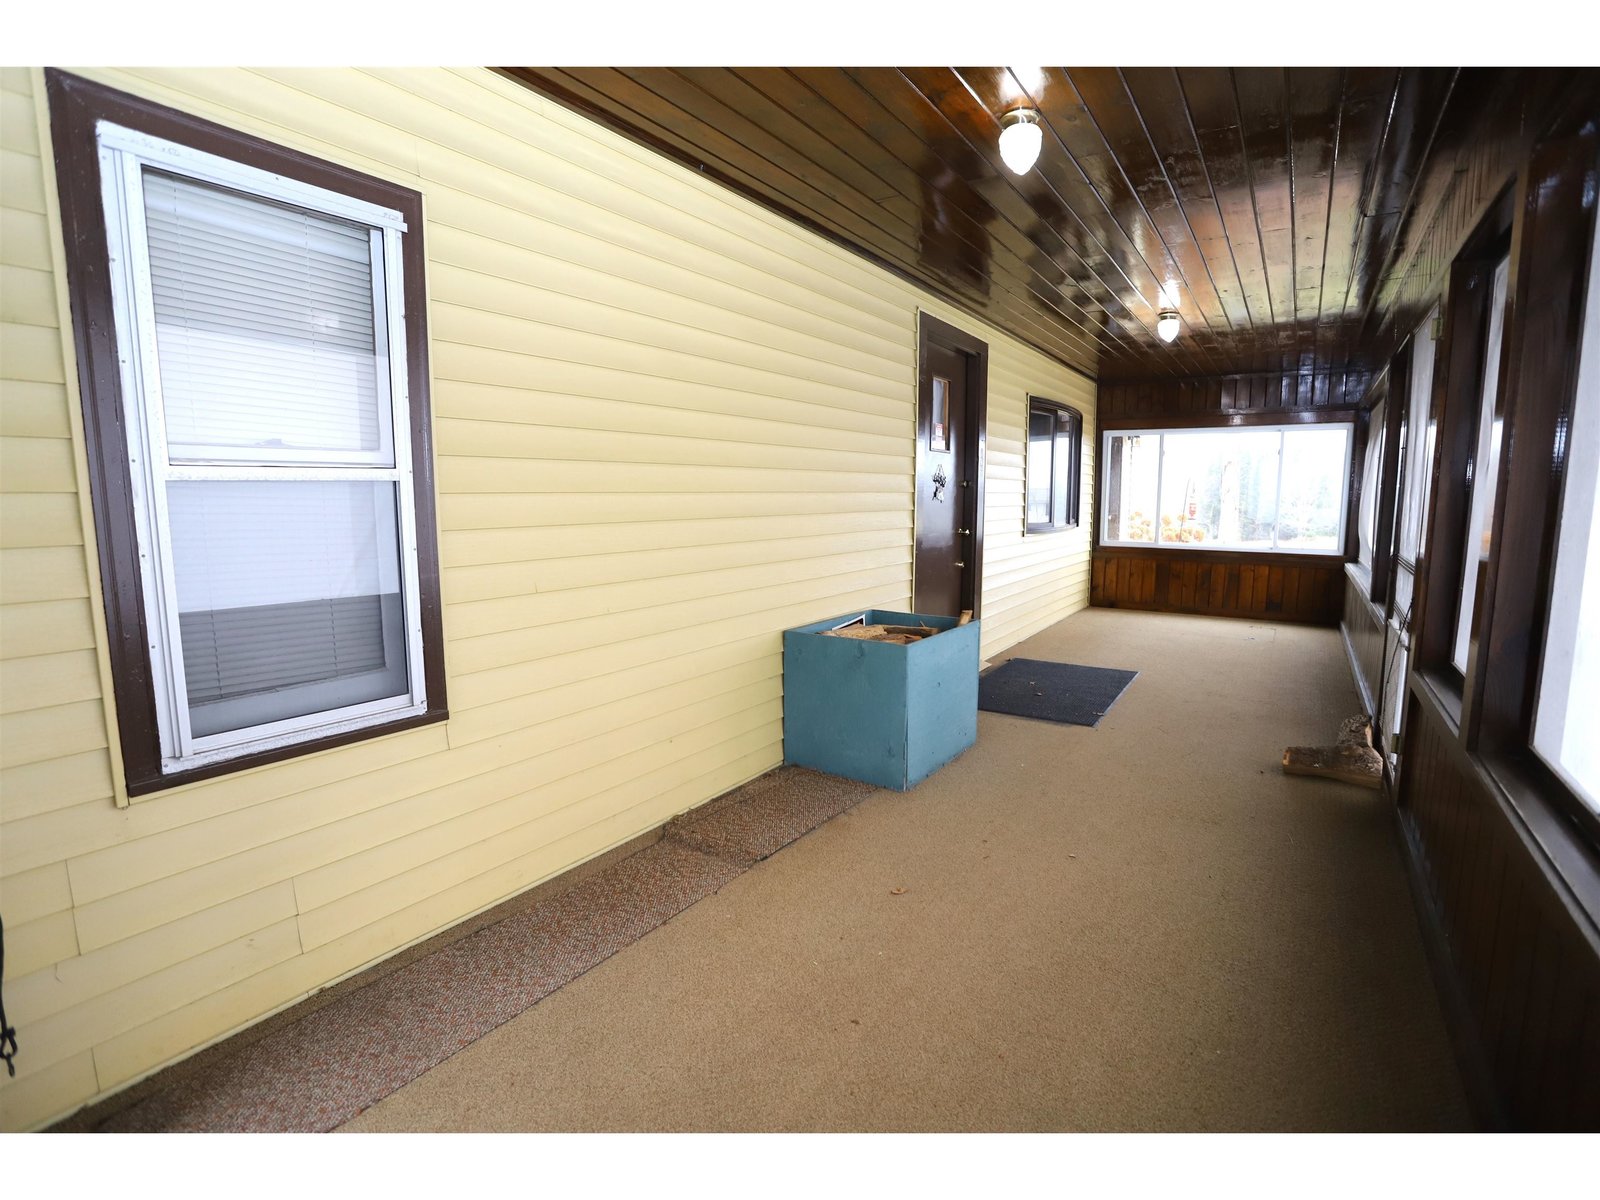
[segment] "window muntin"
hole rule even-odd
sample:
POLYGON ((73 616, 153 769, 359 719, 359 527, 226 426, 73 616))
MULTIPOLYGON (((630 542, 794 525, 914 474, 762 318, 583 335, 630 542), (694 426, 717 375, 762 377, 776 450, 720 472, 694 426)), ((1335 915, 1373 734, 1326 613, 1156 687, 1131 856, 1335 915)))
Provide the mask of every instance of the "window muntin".
POLYGON ((1600 714, 1600 485, 1600 306, 1600 236, 1592 239, 1576 395, 1569 435, 1548 620, 1541 664, 1532 739, 1533 749, 1592 811, 1600 812, 1600 738, 1596 738, 1596 714, 1600 714))
POLYGON ((1079 517, 1079 466, 1081 458, 1081 415, 1052 401, 1030 400, 1026 460, 1026 527, 1029 532, 1040 532, 1077 526, 1079 517))
POLYGON ((1102 545, 1158 544, 1164 547, 1321 554, 1342 554, 1352 426, 1332 424, 1315 426, 1236 427, 1223 429, 1108 431, 1104 439, 1102 545))
POLYGON ((1501 260, 1494 273, 1477 421, 1478 430, 1470 467, 1470 501, 1451 662, 1460 672, 1466 672, 1471 632, 1481 580, 1490 558, 1494 501, 1498 480, 1503 419, 1498 410, 1499 370, 1510 257, 1501 260))
POLYGON ((169 773, 426 712, 405 356, 388 349, 405 345, 401 283, 402 217, 392 210, 100 121, 97 135, 131 479, 162 771, 169 773))

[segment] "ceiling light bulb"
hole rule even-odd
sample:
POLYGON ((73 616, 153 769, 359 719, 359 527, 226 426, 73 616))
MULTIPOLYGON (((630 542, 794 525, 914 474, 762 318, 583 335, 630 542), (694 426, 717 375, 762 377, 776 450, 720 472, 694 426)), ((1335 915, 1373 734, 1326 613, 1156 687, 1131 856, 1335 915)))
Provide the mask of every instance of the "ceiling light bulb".
POLYGON ((1175 311, 1167 310, 1159 313, 1156 329, 1158 335, 1164 342, 1171 343, 1177 338, 1181 323, 1179 314, 1175 311))
POLYGON ((1000 154, 1008 169, 1019 175, 1026 173, 1037 162, 1042 146, 1042 130, 1040 126, 1038 113, 1032 109, 1016 109, 1001 118, 1002 130, 999 141, 1000 154))

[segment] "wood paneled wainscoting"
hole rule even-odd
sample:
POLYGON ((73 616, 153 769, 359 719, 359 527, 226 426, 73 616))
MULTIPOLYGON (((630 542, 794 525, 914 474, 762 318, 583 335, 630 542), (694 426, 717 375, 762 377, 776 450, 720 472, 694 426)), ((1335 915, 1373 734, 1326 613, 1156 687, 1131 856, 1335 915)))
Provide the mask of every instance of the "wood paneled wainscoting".
POLYGON ((1500 789, 1464 751, 1441 702, 1426 683, 1413 676, 1406 749, 1398 783, 1399 822, 1432 953, 1445 959, 1436 973, 1470 1086, 1493 1127, 1549 1131, 1600 1129, 1600 953, 1593 924, 1576 910, 1573 892, 1549 872, 1550 849, 1568 844, 1559 831, 1542 829, 1510 805, 1500 789))
POLYGON ((1386 625, 1382 610, 1369 599, 1367 592, 1370 585, 1363 568, 1353 566, 1344 571, 1344 596, 1341 628, 1363 704, 1369 716, 1374 716, 1383 693, 1386 656, 1386 625))
POLYGON ((1324 556, 1261 555, 1241 552, 1190 550, 1147 550, 1097 546, 1092 559, 1090 601, 1092 606, 1205 615, 1256 618, 1334 626, 1339 624, 1343 610, 1344 562, 1324 556))

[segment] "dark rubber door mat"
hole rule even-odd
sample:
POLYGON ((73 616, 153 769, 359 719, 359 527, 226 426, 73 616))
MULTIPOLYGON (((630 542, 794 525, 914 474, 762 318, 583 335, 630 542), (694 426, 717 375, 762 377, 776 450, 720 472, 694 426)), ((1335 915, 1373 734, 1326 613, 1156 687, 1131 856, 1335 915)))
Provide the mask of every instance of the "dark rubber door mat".
POLYGON ((978 706, 981 710, 1094 727, 1138 674, 1134 671, 1058 663, 1017 658, 1009 660, 980 677, 978 706))

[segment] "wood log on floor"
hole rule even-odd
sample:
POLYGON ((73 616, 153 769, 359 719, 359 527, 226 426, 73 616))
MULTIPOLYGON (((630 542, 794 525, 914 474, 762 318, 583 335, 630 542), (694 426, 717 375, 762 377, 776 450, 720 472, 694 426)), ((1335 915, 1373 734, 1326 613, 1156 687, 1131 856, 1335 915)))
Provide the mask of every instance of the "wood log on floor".
POLYGON ((1305 775, 1331 778, 1375 790, 1382 787, 1382 756, 1372 745, 1370 720, 1364 716, 1355 716, 1342 723, 1335 745, 1315 747, 1289 747, 1283 752, 1282 769, 1286 774, 1305 775))

